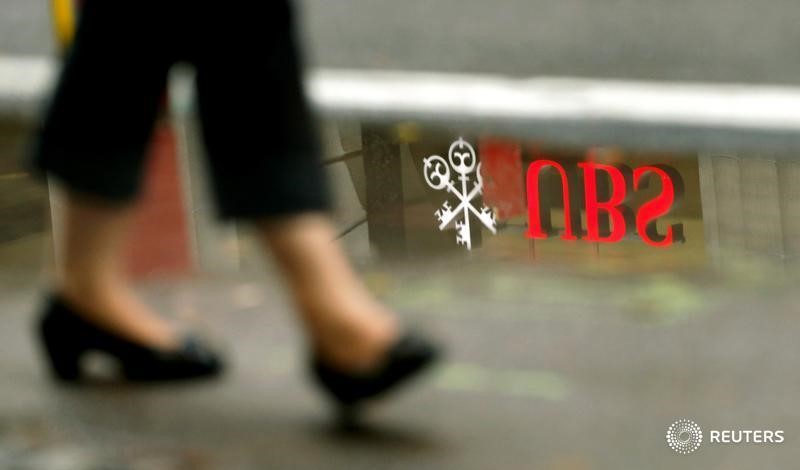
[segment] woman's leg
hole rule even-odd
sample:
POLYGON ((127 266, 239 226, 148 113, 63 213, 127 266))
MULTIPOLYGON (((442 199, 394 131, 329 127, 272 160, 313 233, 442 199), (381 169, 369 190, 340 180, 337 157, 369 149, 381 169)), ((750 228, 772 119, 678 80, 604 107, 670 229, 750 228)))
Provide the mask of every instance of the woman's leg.
POLYGON ((63 237, 58 242, 64 257, 59 267, 56 289, 56 293, 75 308, 87 320, 136 343, 160 349, 172 349, 178 347, 175 331, 167 321, 156 314, 138 299, 125 276, 123 262, 123 246, 133 218, 133 210, 130 205, 118 206, 67 193, 64 211, 63 237))
POLYGON ((306 102, 294 34, 291 9, 287 0, 254 3, 246 15, 236 9, 236 21, 220 21, 218 9, 206 11, 212 25, 225 24, 236 26, 215 36, 216 47, 200 50, 197 59, 197 85, 200 118, 220 213, 223 218, 255 221, 262 243, 273 253, 287 280, 313 354, 311 370, 318 382, 342 404, 351 404, 380 394, 421 370, 436 357, 436 347, 420 336, 400 329, 393 315, 370 294, 351 267, 335 238, 335 229, 324 214, 331 206, 314 120, 306 102))
POLYGON ((284 272, 295 301, 312 349, 323 359, 345 370, 368 369, 381 359, 384 353, 398 337, 398 327, 394 316, 374 298, 353 270, 335 237, 335 231, 327 216, 320 213, 307 213, 274 219, 258 223, 260 238, 271 251, 284 272))
POLYGON ((168 69, 178 57, 178 42, 183 44, 183 33, 174 27, 191 23, 173 21, 179 6, 169 6, 153 16, 151 2, 124 5, 100 0, 88 0, 83 3, 80 23, 41 129, 32 164, 67 189, 63 218, 64 223, 57 283, 41 314, 38 330, 44 351, 57 378, 71 381, 87 378, 81 360, 88 351, 104 352, 118 360, 120 374, 126 379, 147 381, 178 380, 214 375, 222 371, 222 360, 197 338, 189 335, 179 337, 171 325, 138 300, 125 277, 123 244, 133 219, 133 204, 139 192, 146 150, 166 84, 168 69))

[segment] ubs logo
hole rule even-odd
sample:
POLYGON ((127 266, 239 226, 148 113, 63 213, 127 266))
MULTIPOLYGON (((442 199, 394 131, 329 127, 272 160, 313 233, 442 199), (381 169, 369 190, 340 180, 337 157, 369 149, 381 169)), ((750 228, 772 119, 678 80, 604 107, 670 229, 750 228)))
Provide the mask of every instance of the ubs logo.
POLYGON ((471 201, 482 193, 483 183, 481 175, 481 165, 477 161, 476 153, 473 147, 460 137, 449 148, 447 160, 437 155, 431 155, 423 160, 423 170, 426 183, 435 190, 444 190, 454 196, 459 201, 454 209, 446 199, 441 208, 434 213, 439 222, 439 230, 443 230, 455 219, 456 237, 456 242, 470 250, 472 246, 470 230, 470 219, 471 215, 493 233, 496 233, 496 226, 495 217, 490 208, 484 205, 478 210, 471 201), (450 171, 451 167, 456 174, 460 185, 460 189, 453 182, 450 171), (472 182, 471 173, 475 173, 476 181, 472 182))
MULTIPOLYGON (((455 225, 457 243, 471 249, 470 219, 476 220, 494 234, 496 230, 496 211, 504 218, 504 210, 495 205, 495 212, 481 203, 474 205, 475 199, 483 194, 485 176, 492 182, 494 191, 504 193, 501 181, 512 187, 518 187, 520 199, 524 190, 519 184, 524 177, 527 208, 519 207, 520 216, 526 209, 528 222, 525 236, 532 239, 545 239, 557 236, 564 240, 582 240, 590 242, 617 243, 633 232, 645 243, 652 246, 663 247, 685 241, 682 223, 672 223, 659 232, 657 222, 670 214, 684 194, 684 183, 678 171, 667 165, 658 164, 635 167, 598 163, 593 150, 589 151, 583 161, 569 165, 547 158, 534 159, 523 174, 519 152, 500 163, 494 162, 489 170, 484 170, 472 145, 460 138, 450 145, 447 159, 437 155, 431 155, 423 160, 423 172, 426 183, 433 189, 445 192, 457 200, 452 203, 447 199, 434 214, 438 221, 439 231, 455 225), (560 206, 563 210, 563 229, 554 229, 550 210, 556 208, 549 186, 541 184, 546 180, 551 183, 554 175, 560 187, 560 206), (631 201, 634 195, 638 199, 635 211, 631 201), (651 186, 657 186, 658 191, 645 191, 651 186), (451 171, 457 175, 454 182, 451 171)), ((492 161, 490 150, 486 156, 492 161)))
POLYGON ((593 162, 590 154, 588 160, 577 164, 577 168, 566 168, 556 161, 545 159, 536 160, 529 165, 526 176, 528 207, 528 229, 525 236, 535 239, 546 239, 558 234, 551 226, 549 206, 541 194, 540 177, 545 171, 555 171, 560 180, 564 217, 564 228, 559 237, 564 240, 575 240, 579 238, 590 242, 613 243, 621 241, 628 233, 637 232, 642 241, 649 245, 662 247, 685 241, 682 223, 668 225, 663 233, 658 233, 657 220, 669 214, 683 195, 684 185, 680 174, 673 168, 666 165, 645 165, 632 169, 624 165, 611 165, 593 162), (660 191, 652 199, 642 202, 635 214, 628 202, 633 192, 645 189, 654 181, 659 183, 660 191), (574 202, 575 192, 571 190, 571 185, 577 185, 579 175, 583 182, 583 200, 574 202), (606 177, 608 182, 601 196, 600 190, 600 177, 606 177), (585 215, 585 232, 582 223, 579 202, 583 203, 585 215))

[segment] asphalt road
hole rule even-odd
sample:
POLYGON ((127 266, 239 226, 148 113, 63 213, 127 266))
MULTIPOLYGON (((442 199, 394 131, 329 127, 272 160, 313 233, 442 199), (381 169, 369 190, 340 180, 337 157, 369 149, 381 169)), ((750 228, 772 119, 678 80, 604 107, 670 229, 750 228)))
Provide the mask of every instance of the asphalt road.
MULTIPOLYGON (((370 68, 504 74, 518 76, 566 76, 793 84, 800 83, 800 62, 798 58, 800 7, 794 0, 773 0, 763 3, 741 0, 565 0, 554 1, 536 0, 335 0, 300 0, 310 65, 327 67, 370 68)), ((0 21, 0 53, 44 54, 52 51, 49 18, 44 0, 3 0, 0 21)))

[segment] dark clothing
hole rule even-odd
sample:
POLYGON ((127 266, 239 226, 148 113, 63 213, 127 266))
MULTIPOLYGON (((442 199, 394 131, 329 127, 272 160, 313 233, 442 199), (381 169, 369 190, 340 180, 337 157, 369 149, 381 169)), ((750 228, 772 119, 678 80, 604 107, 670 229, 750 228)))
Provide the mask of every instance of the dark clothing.
POLYGON ((69 52, 39 138, 33 164, 62 181, 70 189, 114 202, 129 202, 138 194, 146 147, 160 107, 169 68, 177 62, 188 62, 195 67, 200 120, 221 216, 251 218, 328 209, 327 191, 313 122, 302 89, 300 66, 288 0, 214 2, 205 0, 141 0, 131 1, 84 0, 75 41, 69 52))

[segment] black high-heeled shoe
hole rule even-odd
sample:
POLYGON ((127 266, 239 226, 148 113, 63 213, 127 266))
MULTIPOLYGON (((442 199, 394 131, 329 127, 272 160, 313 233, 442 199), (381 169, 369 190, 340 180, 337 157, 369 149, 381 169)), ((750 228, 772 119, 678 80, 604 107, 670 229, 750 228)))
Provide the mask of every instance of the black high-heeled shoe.
POLYGON ((148 382, 182 380, 213 376, 222 372, 223 366, 221 358, 196 337, 187 336, 177 350, 163 351, 135 343, 104 330, 83 319, 75 310, 59 298, 54 296, 49 301, 40 319, 39 330, 45 353, 55 377, 63 381, 76 382, 86 377, 81 367, 81 359, 86 352, 95 351, 106 353, 118 360, 122 376, 129 381, 139 381, 148 382))
POLYGON ((417 333, 405 332, 386 353, 379 366, 370 371, 359 373, 344 372, 328 365, 317 356, 312 360, 311 371, 314 378, 335 401, 343 412, 351 412, 362 402, 382 395, 396 388, 418 374, 432 364, 440 354, 440 349, 430 340, 417 333))

